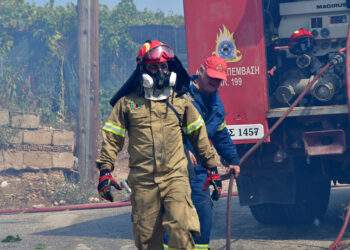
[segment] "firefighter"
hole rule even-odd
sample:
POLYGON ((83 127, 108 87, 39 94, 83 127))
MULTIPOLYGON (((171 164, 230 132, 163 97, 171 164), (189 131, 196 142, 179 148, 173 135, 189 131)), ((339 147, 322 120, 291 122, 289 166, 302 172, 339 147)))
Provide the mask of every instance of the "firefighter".
MULTIPOLYGON (((201 65, 197 75, 192 76, 192 83, 188 95, 194 105, 200 113, 205 122, 209 139, 211 140, 224 165, 228 167, 227 172, 233 171, 236 179, 239 175, 240 171, 239 161, 240 159, 237 153, 235 146, 230 137, 225 121, 225 112, 223 104, 218 95, 218 89, 222 81, 227 79, 226 73, 227 69, 226 61, 222 58, 217 56, 209 56, 206 60, 204 65, 201 65)), ((190 183, 192 191, 192 200, 197 210, 200 222, 201 237, 194 237, 196 249, 210 249, 209 243, 210 239, 210 234, 212 226, 212 208, 213 204, 212 200, 216 200, 220 197, 221 189, 219 186, 210 194, 209 190, 202 186, 206 184, 208 176, 206 167, 201 165, 191 145, 187 145, 191 159, 195 172, 194 177, 190 178, 190 183)), ((165 238, 165 247, 167 247, 167 238, 165 238)))
MULTIPOLYGON (((216 169, 215 153, 211 147, 207 135, 205 125, 202 118, 185 93, 190 83, 190 78, 169 46, 158 41, 147 41, 139 50, 137 60, 137 67, 129 79, 112 99, 111 103, 114 107, 102 130, 103 134, 103 140, 101 152, 96 162, 100 173, 98 189, 100 196, 112 202, 111 186, 122 189, 111 175, 118 152, 122 149, 127 132, 129 139, 128 151, 130 156, 128 182, 131 189, 132 221, 135 243, 138 249, 163 249, 163 238, 165 231, 169 236, 169 247, 179 249, 194 249, 194 243, 193 236, 200 236, 200 229, 198 216, 191 200, 191 192, 187 168, 187 164, 182 137, 184 133, 188 138, 198 156, 203 167, 210 169, 216 169)), ((207 182, 216 181, 217 175, 210 175, 207 182)))

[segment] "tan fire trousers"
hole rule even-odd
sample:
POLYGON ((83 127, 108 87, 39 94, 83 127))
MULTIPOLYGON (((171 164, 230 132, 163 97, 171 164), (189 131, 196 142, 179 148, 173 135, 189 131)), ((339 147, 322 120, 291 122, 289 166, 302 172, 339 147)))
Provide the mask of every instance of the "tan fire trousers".
POLYGON ((145 185, 136 185, 132 187, 132 194, 131 198, 132 206, 132 219, 135 244, 138 249, 147 250, 163 250, 163 239, 165 231, 169 234, 169 240, 168 244, 169 248, 182 249, 194 249, 195 246, 192 235, 200 236, 200 226, 198 216, 194 206, 191 200, 191 192, 188 177, 175 177, 159 184, 145 185))

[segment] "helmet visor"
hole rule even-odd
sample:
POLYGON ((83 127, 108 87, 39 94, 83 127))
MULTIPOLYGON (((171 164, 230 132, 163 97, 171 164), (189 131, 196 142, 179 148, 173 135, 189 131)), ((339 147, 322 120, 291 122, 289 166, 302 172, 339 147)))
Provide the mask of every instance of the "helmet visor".
POLYGON ((146 53, 144 58, 146 63, 155 62, 167 61, 171 59, 175 56, 173 51, 169 46, 165 45, 161 45, 152 49, 146 53), (161 59, 165 59, 166 60, 161 60, 161 59))

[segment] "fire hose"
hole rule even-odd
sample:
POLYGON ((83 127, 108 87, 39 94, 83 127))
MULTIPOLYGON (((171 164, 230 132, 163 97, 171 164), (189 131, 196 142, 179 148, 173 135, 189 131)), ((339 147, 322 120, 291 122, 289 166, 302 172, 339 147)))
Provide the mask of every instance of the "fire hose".
POLYGON ((104 203, 91 204, 75 205, 60 206, 54 207, 34 208, 21 209, 7 210, 0 210, 0 215, 3 214, 7 214, 28 213, 49 212, 76 210, 96 209, 120 207, 128 206, 132 203, 129 201, 120 201, 122 202, 104 203))
MULTIPOLYGON (((333 243, 329 248, 329 250, 333 250, 338 249, 336 250, 347 248, 348 244, 344 243, 340 241, 344 234, 349 222, 350 214, 350 200, 347 208, 347 212, 341 229, 337 237, 333 243)), ((345 48, 342 49, 337 52, 341 53, 345 51, 347 49, 345 48)), ((349 59, 349 51, 347 51, 347 56, 349 59)), ((348 41, 348 47, 349 45, 349 39, 348 41)))
MULTIPOLYGON (((331 66, 337 63, 337 60, 332 60, 326 64, 310 82, 307 86, 303 91, 288 109, 277 121, 266 134, 243 155, 240 160, 240 165, 242 165, 247 158, 263 143, 268 136, 270 136, 295 107, 306 94, 323 73, 331 66)), ((29 213, 42 212, 49 212, 71 210, 97 209, 104 208, 121 207, 130 205, 130 201, 122 201, 124 202, 105 203, 65 206, 46 208, 21 209, 13 210, 0 210, 0 214, 6 214, 21 213, 25 212, 29 213)), ((227 204, 226 245, 226 249, 229 250, 231 249, 231 204, 232 196, 238 196, 238 192, 232 193, 233 182, 234 180, 234 176, 231 172, 227 174, 221 175, 221 179, 225 180, 229 179, 228 193, 220 195, 223 197, 227 197, 227 204)), ((349 203, 345 219, 341 230, 338 236, 334 242, 330 247, 329 250, 341 249, 345 244, 339 241, 342 237, 348 224, 350 216, 350 201, 349 203)), ((342 49, 337 52, 342 52, 346 49, 342 49)))
POLYGON ((336 250, 343 249, 347 248, 347 246, 349 245, 340 241, 342 237, 345 232, 346 229, 349 222, 350 212, 350 201, 347 208, 347 212, 344 220, 343 225, 336 239, 333 243, 329 248, 329 250, 333 250, 338 249, 336 250))
MULTIPOLYGON (((274 131, 282 122, 289 114, 307 93, 313 85, 326 70, 331 66, 337 63, 337 61, 333 60, 326 64, 318 73, 308 84, 307 86, 293 103, 288 109, 276 122, 266 134, 254 145, 244 154, 240 160, 240 165, 242 165, 247 158, 264 142, 267 137, 271 135, 274 131)), ((234 177, 235 176, 231 173, 222 176, 221 178, 222 180, 229 179, 228 195, 227 202, 227 217, 226 238, 226 249, 229 250, 231 249, 231 209, 232 189, 234 177)))

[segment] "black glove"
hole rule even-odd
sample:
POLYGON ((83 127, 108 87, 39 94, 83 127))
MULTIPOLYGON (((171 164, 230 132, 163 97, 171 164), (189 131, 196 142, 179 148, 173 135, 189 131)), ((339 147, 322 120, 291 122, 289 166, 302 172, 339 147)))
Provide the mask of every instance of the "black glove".
POLYGON ((222 188, 222 183, 220 175, 218 173, 217 167, 213 167, 215 168, 208 168, 207 171, 207 177, 204 185, 202 189, 203 191, 207 190, 210 185, 213 185, 214 189, 211 196, 212 200, 213 200, 217 201, 219 198, 221 194, 222 188))
POLYGON ((111 186, 113 186, 118 190, 122 190, 122 188, 112 176, 110 172, 110 170, 105 169, 100 172, 99 182, 98 187, 98 191, 101 197, 109 201, 113 202, 114 198, 111 192, 111 186))

